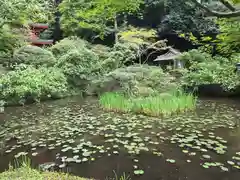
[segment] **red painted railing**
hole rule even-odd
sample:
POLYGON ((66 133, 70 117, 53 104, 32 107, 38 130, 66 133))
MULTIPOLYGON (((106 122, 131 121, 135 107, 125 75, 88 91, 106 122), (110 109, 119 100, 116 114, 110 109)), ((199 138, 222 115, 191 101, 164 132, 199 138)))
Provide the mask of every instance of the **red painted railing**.
POLYGON ((29 35, 29 38, 32 45, 38 46, 49 45, 53 44, 53 40, 48 40, 40 39, 40 37, 39 37, 41 32, 46 29, 48 29, 48 25, 46 24, 29 24, 31 31, 29 35))

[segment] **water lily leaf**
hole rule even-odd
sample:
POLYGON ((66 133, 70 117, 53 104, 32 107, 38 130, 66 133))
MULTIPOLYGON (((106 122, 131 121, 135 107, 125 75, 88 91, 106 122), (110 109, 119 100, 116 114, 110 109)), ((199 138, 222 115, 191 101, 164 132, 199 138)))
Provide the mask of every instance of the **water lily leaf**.
POLYGON ((32 153, 32 156, 37 156, 38 154, 39 153, 36 152, 32 153))
POLYGON ((166 159, 167 162, 172 163, 174 163, 177 162, 173 159, 166 159))
POLYGON ((220 166, 221 170, 226 171, 226 172, 230 170, 226 167, 222 166, 221 167, 220 166))
POLYGON ((240 157, 234 156, 233 155, 232 159, 240 161, 240 157))
POLYGON ((21 156, 24 156, 28 154, 27 152, 20 152, 13 157, 17 158, 21 156))
POLYGON ((196 154, 196 152, 192 152, 188 154, 191 156, 195 156, 196 154))
POLYGON ((113 154, 119 154, 119 152, 117 151, 113 151, 113 154))
POLYGON ((85 162, 89 160, 87 158, 83 158, 82 161, 83 162, 85 162))
POLYGON ((204 164, 201 166, 207 169, 209 168, 209 166, 205 164, 204 164))
POLYGON ((139 160, 137 159, 132 160, 135 162, 139 162, 139 160))
POLYGON ((232 165, 236 164, 232 161, 227 161, 228 164, 232 165))
POLYGON ((59 168, 62 168, 66 167, 66 164, 62 163, 64 164, 61 164, 60 163, 59 168))
POLYGON ((78 159, 77 158, 75 162, 77 163, 81 163, 82 160, 78 159))
POLYGON ((4 152, 9 153, 13 152, 11 151, 13 150, 7 150, 4 152))
POLYGON ((78 159, 79 157, 79 155, 75 155, 74 157, 73 155, 73 159, 78 159))
POLYGON ((210 159, 212 157, 209 155, 202 155, 202 157, 206 159, 210 159))
POLYGON ((85 157, 89 157, 91 154, 91 152, 85 151, 87 152, 83 152, 82 155, 85 157))
POLYGON ((136 165, 133 166, 135 170, 136 169, 139 167, 136 165))
POLYGON ((134 174, 137 175, 143 175, 144 173, 144 171, 142 170, 134 170, 134 174))
POLYGON ((99 152, 100 153, 104 153, 105 152, 102 148, 99 152))
POLYGON ((69 147, 65 147, 67 148, 61 149, 62 152, 66 152, 70 150, 72 148, 69 147))
POLYGON ((76 160, 73 158, 68 158, 64 161, 69 162, 74 162, 76 160))

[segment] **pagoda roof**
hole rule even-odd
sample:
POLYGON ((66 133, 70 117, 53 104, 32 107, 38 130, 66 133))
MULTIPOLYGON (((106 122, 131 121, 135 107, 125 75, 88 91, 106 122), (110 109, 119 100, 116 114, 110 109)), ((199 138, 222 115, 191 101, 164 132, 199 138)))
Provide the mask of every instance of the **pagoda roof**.
POLYGON ((170 60, 174 60, 178 57, 179 57, 180 54, 181 56, 181 52, 173 48, 169 47, 167 52, 157 57, 154 61, 159 61, 170 60))
POLYGON ((31 23, 28 25, 35 28, 46 29, 50 26, 48 24, 40 23, 31 23))

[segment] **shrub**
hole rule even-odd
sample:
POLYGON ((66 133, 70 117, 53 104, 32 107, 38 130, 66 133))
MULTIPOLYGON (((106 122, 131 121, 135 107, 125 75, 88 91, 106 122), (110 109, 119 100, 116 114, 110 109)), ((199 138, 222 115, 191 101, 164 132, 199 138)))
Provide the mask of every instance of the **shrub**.
POLYGON ((89 89, 89 93, 98 94, 105 92, 118 90, 124 92, 128 93, 135 96, 146 96, 157 93, 165 92, 172 89, 177 89, 178 85, 175 78, 167 73, 164 73, 162 69, 159 67, 144 65, 133 65, 126 67, 117 69, 111 72, 106 74, 102 77, 98 79, 93 81, 89 89))
POLYGON ((56 67, 61 68, 64 73, 67 76, 69 83, 75 86, 79 86, 83 88, 85 87, 88 81, 89 80, 90 80, 92 76, 96 74, 95 71, 99 66, 98 65, 99 62, 98 57, 94 52, 84 47, 83 47, 79 49, 74 49, 70 51, 66 54, 61 57, 56 65, 56 67))
POLYGON ((11 58, 12 54, 11 56, 10 52, 8 52, 0 51, 0 64, 4 65, 2 66, 7 66, 9 62, 12 57, 11 58))
POLYGON ((70 38, 66 38, 57 43, 49 48, 49 49, 55 56, 56 57, 58 58, 66 54, 70 51, 76 49, 80 49, 86 47, 88 45, 87 41, 80 39, 76 37, 68 37, 70 38))
POLYGON ((183 71, 182 81, 184 85, 189 86, 193 86, 198 87, 199 85, 208 84, 219 84, 223 86, 225 90, 230 90, 234 89, 238 86, 240 85, 239 75, 235 72, 235 66, 239 59, 237 55, 233 56, 233 57, 228 59, 220 56, 217 56, 211 57, 211 55, 206 53, 203 53, 197 50, 191 50, 191 51, 184 53, 180 58, 181 60, 190 62, 189 64, 189 68, 187 71, 183 71))
POLYGON ((186 64, 187 67, 191 66, 191 64, 195 63, 199 63, 207 61, 208 62, 210 62, 212 59, 211 54, 210 54, 203 52, 200 51, 196 49, 194 49, 187 52, 185 52, 180 56, 177 58, 182 61, 186 64))
POLYGON ((218 62, 214 61, 206 63, 206 62, 195 63, 190 66, 190 70, 184 74, 183 78, 184 78, 186 84, 192 86, 197 86, 203 84, 215 84, 218 77, 219 72, 223 71, 222 67, 221 66, 218 62))
POLYGON ((140 50, 140 46, 134 43, 119 43, 115 44, 110 53, 109 53, 107 58, 101 62, 101 66, 102 68, 105 72, 106 73, 118 68, 123 67, 126 63, 130 63, 131 64, 136 60, 138 59, 140 50))
POLYGON ((107 93, 103 94, 100 98, 100 103, 103 108, 110 111, 121 112, 133 112, 140 113, 152 116, 169 115, 173 114, 171 113, 181 112, 186 110, 195 108, 196 102, 196 98, 192 95, 190 94, 188 95, 181 92, 177 92, 179 93, 167 94, 165 93, 153 96, 146 97, 142 97, 138 98, 125 96, 121 94, 117 93, 107 93))
POLYGON ((29 66, 23 70, 17 69, 16 71, 12 71, 6 74, 2 75, 0 79, 0 83, 3 88, 0 93, 0 97, 9 104, 23 104, 29 101, 33 101, 34 102, 39 101, 42 99, 55 98, 59 98, 65 95, 67 91, 67 80, 63 73, 59 70, 55 68, 46 68, 44 67, 37 69, 33 67, 29 66))
POLYGON ((56 59, 55 58, 51 52, 45 49, 35 46, 28 45, 23 47, 15 51, 12 61, 10 61, 10 65, 14 67, 15 65, 24 64, 32 65, 36 67, 43 66, 52 66, 56 63, 56 59))
POLYGON ((24 38, 24 32, 19 32, 20 30, 18 29, 24 30, 20 28, 14 28, 8 25, 5 25, 0 28, 0 54, 7 54, 11 56, 13 55, 14 49, 21 47, 26 44, 26 42, 24 38))
POLYGON ((93 44, 91 50, 98 55, 100 60, 102 61, 108 58, 109 57, 109 53, 111 53, 112 49, 110 47, 98 44, 94 45, 93 44))

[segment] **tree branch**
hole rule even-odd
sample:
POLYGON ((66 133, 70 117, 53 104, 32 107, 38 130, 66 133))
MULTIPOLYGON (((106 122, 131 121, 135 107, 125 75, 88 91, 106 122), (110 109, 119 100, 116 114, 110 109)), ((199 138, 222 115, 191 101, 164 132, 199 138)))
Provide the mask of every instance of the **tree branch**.
POLYGON ((232 12, 219 12, 211 10, 206 6, 202 4, 197 0, 192 0, 192 2, 193 2, 199 7, 203 9, 210 15, 215 16, 220 18, 224 18, 239 17, 240 15, 240 10, 239 10, 232 12))
POLYGON ((222 4, 226 6, 229 10, 234 11, 236 11, 236 8, 227 0, 219 0, 222 4))

